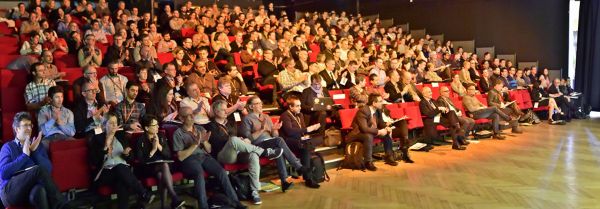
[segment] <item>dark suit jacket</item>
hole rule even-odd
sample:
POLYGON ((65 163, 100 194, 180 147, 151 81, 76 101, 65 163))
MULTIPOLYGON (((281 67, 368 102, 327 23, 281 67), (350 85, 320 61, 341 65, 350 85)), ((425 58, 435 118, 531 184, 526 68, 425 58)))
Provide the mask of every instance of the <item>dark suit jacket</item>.
POLYGON ((451 124, 458 123, 455 113, 451 111, 445 114, 444 114, 437 108, 441 106, 437 101, 432 99, 430 100, 435 106, 435 108, 427 101, 424 99, 419 102, 419 108, 422 116, 424 116, 423 120, 424 128, 424 133, 426 137, 437 137, 437 131, 436 126, 438 125, 434 122, 436 115, 440 114, 440 119, 439 124, 443 125, 444 127, 451 128, 451 124))
MULTIPOLYGON (((317 94, 309 87, 303 90, 301 97, 301 107, 302 113, 307 114, 311 114, 312 112, 311 108, 314 106, 314 101, 316 97, 317 99, 317 94)), ((323 96, 326 97, 331 97, 329 93, 327 88, 323 87, 322 86, 323 96)))
POLYGON ((353 81, 351 77, 350 72, 347 70, 342 71, 342 72, 338 78, 338 83, 342 84, 341 83, 341 79, 345 77, 347 81, 346 81, 345 85, 341 86, 344 89, 349 89, 356 85, 356 79, 358 75, 356 71, 354 74, 354 76, 355 80, 353 81))
POLYGON ((479 87, 482 93, 486 93, 491 89, 490 84, 492 81, 490 77, 489 80, 486 80, 482 78, 483 79, 480 79, 479 83, 479 87))
POLYGON ((338 81, 331 77, 327 71, 328 70, 322 70, 319 74, 323 79, 326 83, 326 88, 329 89, 337 89, 341 88, 341 86, 338 82, 338 81))
POLYGON ((487 96, 488 106, 492 107, 496 107, 501 108, 501 104, 503 100, 501 97, 502 97, 502 93, 501 93, 494 89, 492 89, 488 92, 487 96))
POLYGON ((163 72, 162 66, 158 60, 159 59, 154 59, 150 60, 141 60, 136 63, 136 69, 139 69, 143 67, 146 68, 150 69, 149 70, 148 80, 151 81, 155 82, 150 72, 155 72, 159 74, 162 74, 163 72))
POLYGON ((351 125, 352 129, 349 134, 347 138, 351 138, 353 136, 360 134, 371 134, 375 137, 378 133, 378 130, 387 127, 383 120, 381 111, 378 110, 375 112, 376 122, 374 125, 372 120, 373 114, 369 106, 364 106, 359 109, 353 120, 351 125))
MULTIPOLYGON (((94 121, 93 117, 87 117, 88 110, 87 108, 88 106, 86 102, 82 99, 76 103, 75 107, 73 111, 74 117, 74 121, 76 121, 75 126, 76 132, 75 137, 79 138, 87 136, 86 135, 85 130, 88 126, 94 122, 94 121)), ((99 101, 95 105, 97 109, 101 107, 105 104, 99 101)))
POLYGON ((398 88, 399 91, 397 91, 393 84, 392 85, 391 81, 387 81, 384 87, 385 92, 389 94, 388 102, 389 101, 395 103, 400 101, 402 97, 401 91, 402 91, 400 82, 397 84, 398 88))
MULTIPOLYGON (((405 102, 411 102, 415 101, 410 93, 407 92, 407 93, 401 96, 403 97, 405 102)), ((410 85, 420 98, 422 98, 422 93, 417 89, 415 85, 411 83, 412 84, 407 84, 410 85)), ((400 90, 402 90, 403 89, 405 85, 401 84, 400 85, 400 90)))
POLYGON ((158 135, 159 143, 162 147, 162 151, 157 151, 153 156, 149 156, 150 153, 153 147, 153 145, 148 138, 148 134, 144 134, 136 140, 136 145, 134 150, 135 152, 135 157, 138 163, 142 165, 147 162, 150 162, 160 160, 172 160, 172 157, 170 149, 167 143, 167 140, 165 136, 159 133, 158 135))
MULTIPOLYGON (((258 62, 258 68, 257 70, 261 77, 263 82, 277 74, 278 71, 276 66, 270 62, 263 60, 262 60, 258 62)), ((262 83, 263 85, 266 83, 262 83)))

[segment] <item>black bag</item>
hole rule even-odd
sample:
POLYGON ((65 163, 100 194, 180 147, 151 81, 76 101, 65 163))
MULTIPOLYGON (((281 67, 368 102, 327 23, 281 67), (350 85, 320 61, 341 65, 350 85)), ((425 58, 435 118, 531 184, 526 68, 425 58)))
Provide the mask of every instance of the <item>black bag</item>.
POLYGON ((317 153, 314 153, 311 158, 310 161, 310 167, 307 173, 307 181, 311 181, 316 183, 320 183, 325 181, 329 181, 330 179, 326 171, 325 167, 324 160, 321 154, 317 153))
POLYGON ((207 200, 210 209, 235 209, 235 207, 236 205, 234 201, 229 198, 224 194, 220 193, 215 193, 207 200))
POLYGON ((251 181, 252 181, 248 173, 235 173, 229 175, 230 180, 232 186, 236 192, 237 195, 240 200, 251 200, 251 181))
POLYGON ((364 154, 363 145, 361 142, 351 142, 346 145, 345 150, 345 155, 343 160, 340 165, 339 164, 338 170, 345 168, 355 170, 355 169, 365 171, 366 168, 363 155, 364 154))

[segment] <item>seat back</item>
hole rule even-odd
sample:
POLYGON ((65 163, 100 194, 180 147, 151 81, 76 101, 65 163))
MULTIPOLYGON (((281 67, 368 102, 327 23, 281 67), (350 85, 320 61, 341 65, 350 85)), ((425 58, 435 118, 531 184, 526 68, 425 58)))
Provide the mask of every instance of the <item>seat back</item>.
POLYGON ((173 54, 169 52, 165 53, 159 53, 157 54, 159 62, 159 63, 164 64, 172 61, 174 58, 173 54))
POLYGON ((358 111, 358 109, 354 108, 352 109, 341 109, 339 112, 343 131, 344 130, 350 130, 352 125, 352 122, 355 116, 358 111))
POLYGON ((424 126, 422 119, 422 118, 419 107, 417 106, 410 106, 404 108, 404 113, 408 116, 409 120, 408 121, 408 129, 413 129, 420 128, 424 126))
POLYGON ((236 52, 232 53, 234 60, 235 65, 241 66, 242 65, 241 56, 239 52, 236 52))
POLYGON ((90 185, 90 171, 88 163, 88 156, 87 139, 77 139, 75 140, 61 140, 50 143, 49 153, 51 161, 53 167, 52 172, 52 177, 61 192, 64 192, 73 189, 87 189, 90 185))

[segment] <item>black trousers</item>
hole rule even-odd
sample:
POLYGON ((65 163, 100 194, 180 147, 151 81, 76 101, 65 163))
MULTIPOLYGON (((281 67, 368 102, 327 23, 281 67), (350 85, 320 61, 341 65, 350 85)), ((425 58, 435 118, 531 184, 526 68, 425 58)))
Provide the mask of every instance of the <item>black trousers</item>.
POLYGON ((207 155, 206 156, 198 155, 192 155, 182 161, 182 165, 181 169, 185 176, 194 180, 194 189, 198 197, 198 205, 200 209, 209 209, 205 185, 206 183, 204 177, 204 173, 205 171, 216 178, 220 183, 227 196, 228 197, 235 202, 239 202, 239 200, 234 189, 233 188, 226 172, 220 164, 213 158, 207 155))
POLYGON ((43 168, 37 165, 36 167, 12 177, 7 183, 0 194, 0 197, 5 207, 24 206, 31 204, 37 209, 58 209, 63 207, 66 203, 65 199, 59 191, 48 172, 43 168))
POLYGON ((146 190, 137 179, 130 167, 124 164, 120 164, 110 169, 103 169, 101 175, 95 183, 98 185, 109 185, 113 189, 114 189, 117 195, 118 209, 125 209, 129 208, 129 203, 130 189, 134 191, 141 197, 147 192, 146 190))

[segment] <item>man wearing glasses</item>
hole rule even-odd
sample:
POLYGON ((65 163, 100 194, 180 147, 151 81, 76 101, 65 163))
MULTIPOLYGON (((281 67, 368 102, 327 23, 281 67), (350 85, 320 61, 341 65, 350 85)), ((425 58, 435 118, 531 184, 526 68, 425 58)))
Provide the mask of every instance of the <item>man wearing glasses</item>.
MULTIPOLYGON (((467 88, 467 94, 462 99, 464 107, 472 114, 474 119, 478 119, 485 118, 492 120, 493 128, 493 138, 502 140, 506 138, 506 137, 502 135, 499 129, 500 117, 505 121, 511 121, 512 124, 518 125, 514 119, 504 113, 496 107, 489 107, 483 104, 475 97, 477 90, 474 84, 469 84, 467 88)), ((513 125, 513 131, 516 129, 513 125)))
POLYGON ((72 207, 67 205, 65 199, 61 194, 53 180, 50 174, 52 167, 44 148, 44 145, 40 145, 42 138, 41 132, 35 137, 31 139, 31 133, 33 128, 31 116, 25 112, 20 112, 15 115, 12 126, 15 134, 15 139, 8 142, 3 146, 0 152, 0 174, 2 177, 0 180, 0 198, 4 206, 9 207, 20 206, 30 204, 35 208, 46 208, 67 209, 72 207))
POLYGON ((76 79, 73 83, 73 92, 74 102, 78 102, 82 97, 82 90, 84 83, 89 82, 90 82, 95 85, 98 89, 99 90, 97 96, 96 94, 96 99, 104 103, 104 101, 105 103, 104 96, 102 85, 99 85, 99 81, 97 77, 97 69, 92 66, 88 66, 83 68, 83 76, 76 79))
MULTIPOLYGON (((457 108, 450 98, 450 91, 448 87, 444 86, 443 86, 441 87, 440 88, 440 96, 438 97, 437 102, 438 106, 445 107, 449 109, 454 111, 458 117, 458 122, 459 120, 460 125, 463 129, 465 134, 465 138, 468 137, 469 133, 473 130, 475 123, 475 121, 471 118, 467 117, 461 110, 457 108)), ((462 141, 464 142, 469 143, 466 141, 462 141)))
POLYGON ((82 99, 76 102, 74 112, 74 121, 76 121, 75 126, 76 131, 75 138, 80 138, 88 136, 102 133, 101 123, 103 122, 104 114, 108 112, 111 106, 106 105, 102 102, 96 99, 96 95, 100 92, 97 85, 89 81, 85 81, 82 86, 82 99))

